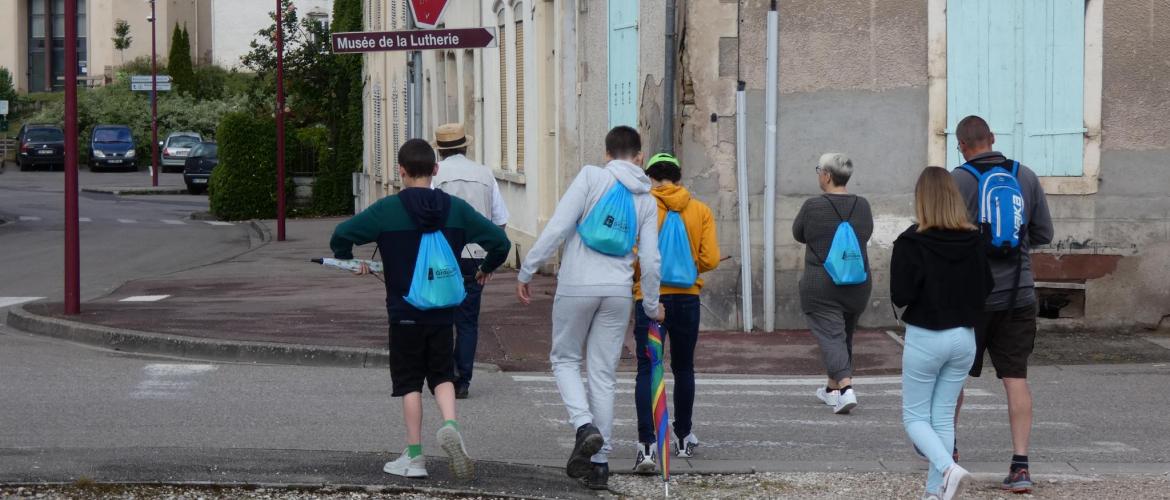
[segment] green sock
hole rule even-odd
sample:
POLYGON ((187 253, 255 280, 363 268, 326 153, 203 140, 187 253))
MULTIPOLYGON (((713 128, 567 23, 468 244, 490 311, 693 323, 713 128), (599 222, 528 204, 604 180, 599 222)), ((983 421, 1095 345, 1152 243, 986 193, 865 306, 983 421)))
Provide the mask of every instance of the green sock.
POLYGON ((422 455, 422 444, 412 444, 407 447, 407 454, 409 458, 414 458, 422 455))
POLYGON ((446 426, 451 426, 455 428, 457 430, 459 430, 459 426, 455 420, 446 420, 443 425, 446 426))

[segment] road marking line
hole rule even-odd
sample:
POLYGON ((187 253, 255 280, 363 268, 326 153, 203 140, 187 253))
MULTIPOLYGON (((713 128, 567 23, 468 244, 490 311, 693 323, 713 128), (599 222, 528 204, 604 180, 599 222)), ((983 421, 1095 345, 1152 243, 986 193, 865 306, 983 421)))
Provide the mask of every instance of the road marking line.
MULTIPOLYGON (((798 378, 718 378, 696 379, 696 385, 724 386, 815 386, 824 383, 825 379, 821 377, 800 377, 798 378)), ((900 384, 902 380, 900 376, 878 376, 859 378, 853 381, 853 385, 900 384)), ((556 383, 555 377, 549 376, 525 375, 512 375, 513 380, 517 382, 539 382, 556 383)), ((621 384, 632 384, 636 381, 632 378, 621 378, 616 381, 621 384)), ((667 378, 669 384, 671 379, 667 378)))
POLYGON ((167 219, 161 220, 163 223, 171 225, 185 225, 185 223, 181 221, 177 220, 167 219))
POLYGON ((172 295, 141 295, 139 296, 132 296, 119 300, 119 302, 153 302, 162 300, 167 298, 172 295))
POLYGON ((133 399, 173 400, 184 399, 190 395, 190 390, 197 385, 196 377, 216 370, 218 366, 207 364, 166 364, 161 363, 146 365, 143 369, 145 379, 139 383, 130 396, 133 399))
POLYGON ((208 224, 214 226, 230 226, 234 225, 234 223, 221 221, 202 221, 208 224))
POLYGON ((1150 342, 1167 349, 1170 349, 1170 338, 1155 337, 1151 336, 1145 336, 1144 339, 1150 342))
MULTIPOLYGON (((813 392, 804 390, 779 391, 775 390, 730 390, 704 389, 697 392, 704 396, 750 396, 775 397, 802 397, 813 398, 813 392)), ((901 397, 902 393, 901 389, 889 389, 870 392, 866 391, 859 392, 859 396, 866 397, 901 397)), ((559 394, 559 389, 547 387, 522 387, 525 392, 533 394, 559 394)), ((993 393, 982 389, 966 388, 965 397, 996 397, 993 393)), ((634 394, 634 388, 615 388, 615 394, 634 394)))
POLYGON ((905 347, 905 341, 893 331, 888 330, 884 332, 892 339, 901 346, 905 347))
POLYGON ((116 220, 120 223, 129 224, 136 224, 137 222, 136 220, 130 219, 118 219, 116 220))
POLYGON ((38 221, 42 220, 41 217, 33 216, 19 216, 18 220, 21 221, 29 222, 38 221))
POLYGON ((7 307, 24 303, 43 299, 46 297, 0 297, 0 308, 7 307))
POLYGON ((92 222, 92 219, 88 217, 80 217, 79 220, 79 222, 92 222))

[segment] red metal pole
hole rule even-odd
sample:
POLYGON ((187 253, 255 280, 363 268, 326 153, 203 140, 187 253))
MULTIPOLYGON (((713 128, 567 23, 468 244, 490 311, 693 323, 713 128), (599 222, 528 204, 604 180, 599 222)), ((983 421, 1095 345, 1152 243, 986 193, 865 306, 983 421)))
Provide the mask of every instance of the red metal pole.
POLYGON ((78 66, 77 51, 77 0, 66 0, 64 4, 65 44, 64 50, 65 106, 64 132, 65 136, 65 169, 64 205, 65 209, 64 288, 64 312, 68 315, 77 315, 80 311, 79 216, 78 183, 78 164, 77 73, 78 66))
POLYGON ((285 241, 285 160, 284 111, 283 64, 283 38, 282 15, 282 0, 276 0, 276 38, 275 42, 276 56, 276 133, 277 189, 277 241, 285 241))
POLYGON ((151 8, 151 61, 152 65, 151 94, 151 129, 152 133, 151 146, 151 168, 152 186, 158 186, 159 164, 159 159, 157 125, 157 74, 156 43, 157 21, 155 7, 155 0, 150 0, 151 8))

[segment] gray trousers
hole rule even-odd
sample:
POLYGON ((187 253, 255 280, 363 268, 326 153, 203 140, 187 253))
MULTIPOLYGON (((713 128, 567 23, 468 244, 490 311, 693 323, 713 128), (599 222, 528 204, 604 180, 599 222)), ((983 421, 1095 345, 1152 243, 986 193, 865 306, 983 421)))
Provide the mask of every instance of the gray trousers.
POLYGON ((814 311, 805 313, 807 323, 821 350, 823 364, 828 376, 834 380, 839 380, 852 377, 852 352, 853 336, 858 319, 858 315, 842 311, 814 311))
POLYGON ((554 299, 552 315, 552 344, 550 358, 552 369, 561 395, 569 415, 569 420, 574 429, 591 422, 598 427, 605 441, 603 448, 591 458, 593 462, 607 463, 610 450, 613 424, 616 371, 633 306, 633 299, 629 297, 581 297, 557 295, 554 299), (586 365, 587 386, 582 380, 581 370, 583 361, 586 365))

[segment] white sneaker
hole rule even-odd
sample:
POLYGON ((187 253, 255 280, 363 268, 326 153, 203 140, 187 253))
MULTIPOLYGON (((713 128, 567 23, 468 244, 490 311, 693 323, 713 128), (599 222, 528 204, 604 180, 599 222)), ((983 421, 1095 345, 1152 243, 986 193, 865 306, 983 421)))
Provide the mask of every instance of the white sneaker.
POLYGON ((839 390, 827 391, 825 386, 817 387, 816 393, 816 397, 826 405, 836 407, 840 394, 839 390))
POLYGON ((962 488, 964 483, 969 477, 969 471, 955 463, 944 472, 943 484, 941 490, 941 500, 952 500, 962 488))
POLYGON ((837 403, 834 407, 834 413, 839 414, 847 414, 858 405, 857 399, 854 390, 850 388, 843 392, 837 399, 837 403))
POLYGON ((642 474, 653 474, 656 470, 655 454, 654 451, 655 445, 648 443, 639 443, 634 469, 635 473, 642 474))
POLYGON ((676 456, 683 458, 690 458, 694 456, 694 450, 700 443, 696 436, 692 432, 684 438, 676 442, 676 456))
POLYGON ((425 456, 421 455, 410 459, 406 449, 396 460, 386 463, 383 468, 384 473, 411 478, 425 478, 429 476, 425 466, 426 466, 425 456))
POLYGON ((456 478, 462 481, 466 481, 471 480, 474 476, 474 464, 466 451, 460 432, 453 425, 443 425, 436 434, 441 447, 449 458, 450 467, 453 474, 456 478))

